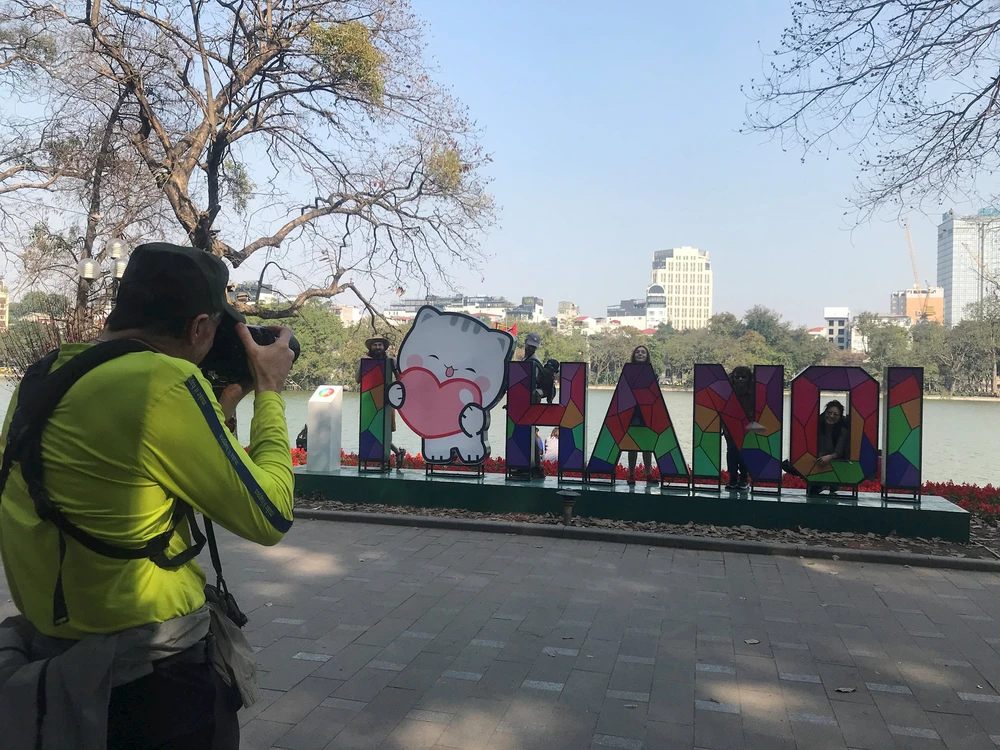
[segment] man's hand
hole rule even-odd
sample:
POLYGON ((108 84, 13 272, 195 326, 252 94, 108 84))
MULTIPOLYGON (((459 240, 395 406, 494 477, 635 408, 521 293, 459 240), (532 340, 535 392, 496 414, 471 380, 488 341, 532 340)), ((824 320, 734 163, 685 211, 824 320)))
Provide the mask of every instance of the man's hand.
POLYGON ((818 461, 821 465, 828 466, 832 461, 836 459, 836 454, 827 454, 819 457, 818 461))
POLYGON ((246 350, 250 370, 252 374, 256 393, 271 391, 282 392, 287 377, 294 360, 294 354, 288 345, 292 335, 291 328, 276 326, 268 326, 269 330, 277 336, 276 341, 272 345, 261 346, 255 343, 244 324, 237 324, 236 331, 246 350))
POLYGON ((244 397, 254 390, 254 386, 251 382, 246 384, 230 384, 223 390, 219 397, 219 402, 227 422, 233 419, 235 415, 237 407, 244 397))

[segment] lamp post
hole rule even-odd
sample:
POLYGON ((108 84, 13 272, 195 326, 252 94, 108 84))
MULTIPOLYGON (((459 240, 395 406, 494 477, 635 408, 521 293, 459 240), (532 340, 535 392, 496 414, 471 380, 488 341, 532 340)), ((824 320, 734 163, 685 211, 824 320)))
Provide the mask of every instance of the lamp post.
POLYGON ((112 310, 115 304, 119 285, 127 264, 127 258, 123 257, 125 253, 125 243, 120 239, 114 239, 108 243, 105 249, 105 262, 89 257, 81 259, 78 265, 78 273, 81 280, 86 283, 88 288, 91 283, 100 278, 107 276, 111 276, 111 295, 110 306, 112 310))

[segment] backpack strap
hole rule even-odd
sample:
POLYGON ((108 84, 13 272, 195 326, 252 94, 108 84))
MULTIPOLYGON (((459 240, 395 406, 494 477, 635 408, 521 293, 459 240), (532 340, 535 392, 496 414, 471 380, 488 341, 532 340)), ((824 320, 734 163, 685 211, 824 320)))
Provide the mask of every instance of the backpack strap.
POLYGON ((123 547, 105 542, 73 524, 53 502, 44 485, 44 472, 42 458, 42 435, 47 423, 58 404, 75 383, 92 370, 120 356, 150 350, 144 343, 129 339, 120 339, 96 344, 77 355, 52 373, 51 368, 59 354, 56 350, 27 369, 21 383, 0 470, 0 501, 14 463, 19 464, 37 515, 42 520, 53 523, 59 531, 59 565, 53 600, 53 621, 56 626, 69 621, 62 582, 62 568, 66 551, 66 536, 70 537, 89 550, 105 557, 121 560, 149 559, 160 568, 175 569, 194 558, 207 542, 197 525, 192 507, 179 500, 175 501, 168 529, 137 548, 123 547), (186 517, 194 544, 172 558, 165 555, 178 524, 186 517))

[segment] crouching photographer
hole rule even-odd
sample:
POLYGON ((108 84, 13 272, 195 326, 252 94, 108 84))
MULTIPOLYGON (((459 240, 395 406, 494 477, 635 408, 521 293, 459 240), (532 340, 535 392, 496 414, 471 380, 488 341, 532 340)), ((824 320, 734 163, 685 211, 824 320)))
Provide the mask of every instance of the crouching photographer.
POLYGON ((6 416, 0 476, 0 548, 12 598, 21 615, 0 623, 0 742, 5 749, 71 748, 75 750, 239 748, 238 709, 256 699, 254 654, 239 628, 246 622, 222 578, 211 521, 250 541, 269 546, 279 542, 292 525, 293 477, 282 390, 297 348, 289 328, 249 329, 227 298, 228 270, 221 260, 201 250, 154 242, 135 248, 121 282, 117 303, 97 343, 64 345, 27 370, 6 416), (255 393, 248 454, 224 425, 250 390, 255 393), (193 511, 202 513, 218 578, 212 586, 194 558, 206 543, 193 511), (212 371, 198 369, 213 351, 212 371), (228 383, 216 399, 211 385, 228 383))

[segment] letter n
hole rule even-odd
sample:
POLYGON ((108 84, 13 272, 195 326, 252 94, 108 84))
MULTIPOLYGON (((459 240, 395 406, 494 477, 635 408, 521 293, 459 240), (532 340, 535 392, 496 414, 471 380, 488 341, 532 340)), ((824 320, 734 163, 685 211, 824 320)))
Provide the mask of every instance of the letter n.
POLYGON ((632 450, 653 453, 662 479, 668 478, 689 480, 687 466, 677 439, 677 435, 661 392, 652 366, 648 363, 628 363, 624 366, 588 464, 587 473, 588 479, 593 475, 609 475, 613 477, 622 450, 632 450))
POLYGON ((559 479, 566 472, 584 472, 587 369, 586 363, 562 363, 560 367, 559 404, 531 404, 531 394, 535 389, 531 362, 509 362, 506 413, 506 465, 508 478, 511 471, 530 471, 532 464, 531 460, 534 447, 534 426, 559 426, 559 450, 558 463, 559 479))
POLYGON ((782 439, 784 370, 782 366, 754 365, 754 414, 747 414, 734 391, 733 383, 721 364, 696 364, 694 368, 694 401, 692 479, 711 479, 717 483, 721 475, 721 449, 723 428, 732 438, 753 482, 772 482, 780 485, 782 439), (764 432, 752 432, 747 429, 753 421, 763 426, 764 432))
POLYGON ((360 365, 361 369, 359 454, 358 459, 359 471, 365 471, 369 466, 377 465, 377 470, 385 471, 389 469, 391 438, 391 409, 385 397, 391 380, 391 372, 388 359, 363 358, 360 365))
POLYGON ((889 367, 886 380, 887 386, 885 398, 885 448, 882 463, 882 494, 888 497, 891 492, 904 493, 912 499, 919 501, 922 491, 922 428, 923 406, 923 369, 918 367, 889 367))
POLYGON ((793 380, 791 390, 792 419, 790 441, 790 459, 797 470, 807 478, 810 483, 856 486, 866 479, 875 476, 877 465, 879 383, 860 367, 836 366, 809 366, 793 380), (827 467, 817 463, 821 391, 845 391, 849 393, 849 411, 850 445, 848 460, 833 460, 827 467))

